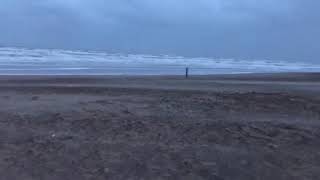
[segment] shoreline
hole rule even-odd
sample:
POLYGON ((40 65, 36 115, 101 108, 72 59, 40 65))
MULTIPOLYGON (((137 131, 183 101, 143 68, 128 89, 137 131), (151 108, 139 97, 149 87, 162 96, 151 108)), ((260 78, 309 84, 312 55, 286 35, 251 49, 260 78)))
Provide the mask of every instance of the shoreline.
MULTIPOLYGON (((320 72, 263 72, 259 73, 255 72, 248 72, 244 73, 229 73, 211 74, 195 75, 189 74, 190 77, 195 77, 202 78, 200 77, 215 78, 221 78, 225 77, 226 78, 231 77, 235 78, 236 77, 286 77, 290 76, 292 77, 296 76, 300 77, 302 76, 309 77, 320 76, 320 72)), ((55 77, 53 76, 62 77, 64 76, 69 77, 121 77, 172 77, 170 78, 177 77, 185 77, 185 74, 182 73, 181 75, 173 75, 167 74, 169 75, 161 74, 157 75, 157 74, 135 75, 131 75, 121 74, 117 75, 99 74, 0 74, 0 77, 15 77, 19 76, 34 77, 44 76, 45 77, 55 77)))
POLYGON ((304 93, 308 92, 311 95, 318 95, 318 89, 320 89, 320 73, 258 73, 253 74, 242 74, 232 75, 234 74, 218 75, 188 76, 190 77, 185 79, 185 76, 111 76, 105 75, 101 76, 73 75, 67 76, 63 75, 59 76, 52 75, 40 76, 42 75, 22 76, 0 76, 0 90, 5 88, 16 87, 14 88, 24 87, 43 88, 48 87, 65 88, 96 88, 94 89, 112 88, 143 89, 189 91, 198 91, 221 92, 225 91, 230 92, 260 92, 267 91, 274 92, 295 93, 299 92, 304 93))

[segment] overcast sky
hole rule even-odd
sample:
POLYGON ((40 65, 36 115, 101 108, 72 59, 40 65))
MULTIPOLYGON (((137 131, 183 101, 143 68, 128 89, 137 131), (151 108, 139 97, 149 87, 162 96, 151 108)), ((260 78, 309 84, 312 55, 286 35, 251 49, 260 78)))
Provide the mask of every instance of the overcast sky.
POLYGON ((132 53, 165 54, 188 56, 203 56, 229 58, 261 58, 309 61, 317 61, 320 56, 320 0, 315 0, 0 0, 0 46, 20 46, 34 48, 52 48, 101 50, 113 52, 132 53))

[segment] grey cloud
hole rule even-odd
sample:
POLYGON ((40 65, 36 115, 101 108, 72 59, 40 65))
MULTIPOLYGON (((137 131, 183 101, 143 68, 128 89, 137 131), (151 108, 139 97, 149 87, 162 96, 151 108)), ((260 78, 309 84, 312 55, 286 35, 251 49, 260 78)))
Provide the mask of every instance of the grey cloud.
POLYGON ((320 57, 320 50, 318 44, 320 40, 317 34, 320 30, 318 7, 320 7, 320 2, 313 0, 220 0, 107 0, 1 0, 0 5, 0 45, 21 46, 44 48, 84 49, 103 50, 115 52, 132 53, 169 54, 191 56, 203 56, 233 58, 264 58, 302 60, 314 60, 320 57))

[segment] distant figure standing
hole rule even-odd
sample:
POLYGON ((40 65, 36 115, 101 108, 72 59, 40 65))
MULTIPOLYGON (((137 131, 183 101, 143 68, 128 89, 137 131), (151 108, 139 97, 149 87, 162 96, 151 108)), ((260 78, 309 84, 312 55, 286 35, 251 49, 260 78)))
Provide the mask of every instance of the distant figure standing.
POLYGON ((189 68, 187 66, 185 76, 187 79, 189 76, 189 68))

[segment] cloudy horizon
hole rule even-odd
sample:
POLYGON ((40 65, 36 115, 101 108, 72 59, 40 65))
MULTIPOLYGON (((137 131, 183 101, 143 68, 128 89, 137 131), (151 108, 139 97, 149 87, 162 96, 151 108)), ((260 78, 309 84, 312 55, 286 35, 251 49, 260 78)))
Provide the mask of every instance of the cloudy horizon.
POLYGON ((284 0, 280 2, 273 0, 245 0, 240 2, 236 0, 191 0, 187 2, 180 0, 165 0, 161 1, 151 0, 93 0, 89 1, 79 0, 2 0, 0 8, 0 46, 14 46, 34 48, 82 49, 126 53, 153 54, 165 54, 187 56, 216 57, 227 58, 268 59, 278 59, 308 61, 316 61, 320 56, 319 42, 320 22, 318 22, 320 15, 317 11, 320 2, 309 0, 284 0))

